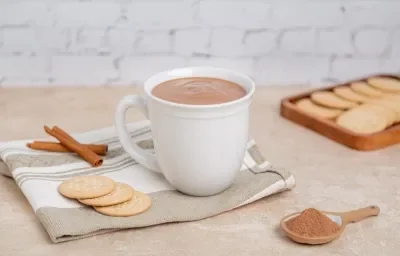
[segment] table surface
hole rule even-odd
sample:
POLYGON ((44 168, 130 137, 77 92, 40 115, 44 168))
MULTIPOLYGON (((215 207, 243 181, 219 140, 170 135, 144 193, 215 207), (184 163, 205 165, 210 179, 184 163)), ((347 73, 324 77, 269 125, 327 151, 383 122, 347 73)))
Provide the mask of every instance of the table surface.
MULTIPOLYGON (((251 133, 270 162, 290 169, 295 177, 297 185, 293 190, 266 198, 244 207, 213 217, 195 222, 161 225, 153 227, 120 231, 74 241, 56 244, 52 243, 21 192, 11 178, 0 177, 0 255, 76 255, 80 253, 99 256, 106 255, 175 255, 298 255, 397 255, 400 248, 400 156, 400 144, 382 150, 370 152, 356 152, 278 116, 280 99, 306 89, 298 87, 258 88, 252 106, 251 133), (321 246, 307 246, 295 244, 280 233, 278 227, 280 219, 287 214, 311 207, 331 211, 344 211, 372 204, 380 205, 381 215, 348 225, 341 238, 331 243, 321 246)), ((0 89, 0 141, 44 137, 43 125, 58 125, 69 132, 81 132, 106 126, 113 125, 115 106, 122 96, 143 91, 133 87, 105 88, 0 89)), ((130 110, 128 121, 144 119, 139 113, 130 110)))

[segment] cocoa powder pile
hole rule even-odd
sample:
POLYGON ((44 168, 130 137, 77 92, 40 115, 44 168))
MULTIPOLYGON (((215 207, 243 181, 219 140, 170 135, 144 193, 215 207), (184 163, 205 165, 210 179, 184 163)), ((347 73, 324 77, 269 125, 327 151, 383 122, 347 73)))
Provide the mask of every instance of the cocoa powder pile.
POLYGON ((328 236, 338 232, 340 228, 339 225, 324 214, 314 208, 310 208, 305 210, 299 215, 287 221, 286 220, 286 225, 289 230, 303 236, 312 237, 317 237, 328 236))

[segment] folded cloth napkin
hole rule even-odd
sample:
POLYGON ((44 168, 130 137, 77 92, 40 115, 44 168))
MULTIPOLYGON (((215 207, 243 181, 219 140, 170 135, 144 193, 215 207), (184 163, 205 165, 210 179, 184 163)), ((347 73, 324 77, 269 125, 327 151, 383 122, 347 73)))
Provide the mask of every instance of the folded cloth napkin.
MULTIPOLYGON (((116 135, 114 127, 110 127, 99 130, 71 135, 82 143, 97 143, 108 144, 109 150, 101 167, 94 168, 73 153, 58 153, 32 150, 26 147, 26 141, 15 141, 0 143, 0 172, 6 175, 12 176, 28 200, 37 216, 54 243, 82 238, 123 229, 148 226, 171 222, 178 222, 198 220, 219 214, 250 203, 261 198, 293 188, 295 183, 293 176, 284 169, 274 167, 265 160, 253 140, 249 141, 242 168, 235 181, 228 189, 218 195, 207 197, 194 197, 183 194, 177 191, 167 182, 163 176, 146 169, 133 160, 122 148, 116 135), (67 199, 59 194, 57 189, 62 180, 81 175, 105 175, 119 182, 127 183, 137 190, 148 194, 152 199, 152 205, 149 210, 136 216, 126 217, 113 217, 102 215, 90 207, 82 205, 75 200, 67 199)), ((128 129, 134 141, 141 147, 153 152, 153 145, 148 120, 129 124, 128 129)))

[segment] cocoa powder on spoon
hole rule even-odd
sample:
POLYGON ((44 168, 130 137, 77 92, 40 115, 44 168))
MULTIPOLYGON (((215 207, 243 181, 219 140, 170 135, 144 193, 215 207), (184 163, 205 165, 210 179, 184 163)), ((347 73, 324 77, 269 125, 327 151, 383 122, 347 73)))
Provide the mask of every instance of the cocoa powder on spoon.
POLYGON ((299 215, 287 221, 286 224, 287 228, 292 231, 303 236, 312 237, 320 237, 329 236, 339 231, 340 229, 339 225, 324 214, 314 208, 310 208, 305 210, 299 215))

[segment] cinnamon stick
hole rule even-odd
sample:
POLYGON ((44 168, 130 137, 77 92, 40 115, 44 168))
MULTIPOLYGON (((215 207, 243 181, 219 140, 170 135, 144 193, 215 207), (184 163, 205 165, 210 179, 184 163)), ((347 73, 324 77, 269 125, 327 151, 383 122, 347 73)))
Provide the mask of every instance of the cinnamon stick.
POLYGON ((59 133, 64 136, 71 140, 75 140, 75 139, 63 130, 57 126, 54 126, 52 130, 58 133, 59 133))
MULTIPOLYGON (((55 142, 35 141, 31 142, 33 143, 27 143, 27 146, 32 149, 41 150, 52 152, 72 152, 71 150, 64 146, 60 143, 55 142)), ((82 144, 89 148, 92 151, 97 154, 101 155, 105 155, 108 151, 108 145, 104 144, 82 144)))
POLYGON ((96 167, 100 166, 103 162, 102 158, 93 152, 86 146, 81 144, 70 136, 65 136, 66 133, 59 128, 55 129, 51 129, 47 126, 44 126, 45 132, 59 140, 61 144, 79 155, 93 166, 96 167))

